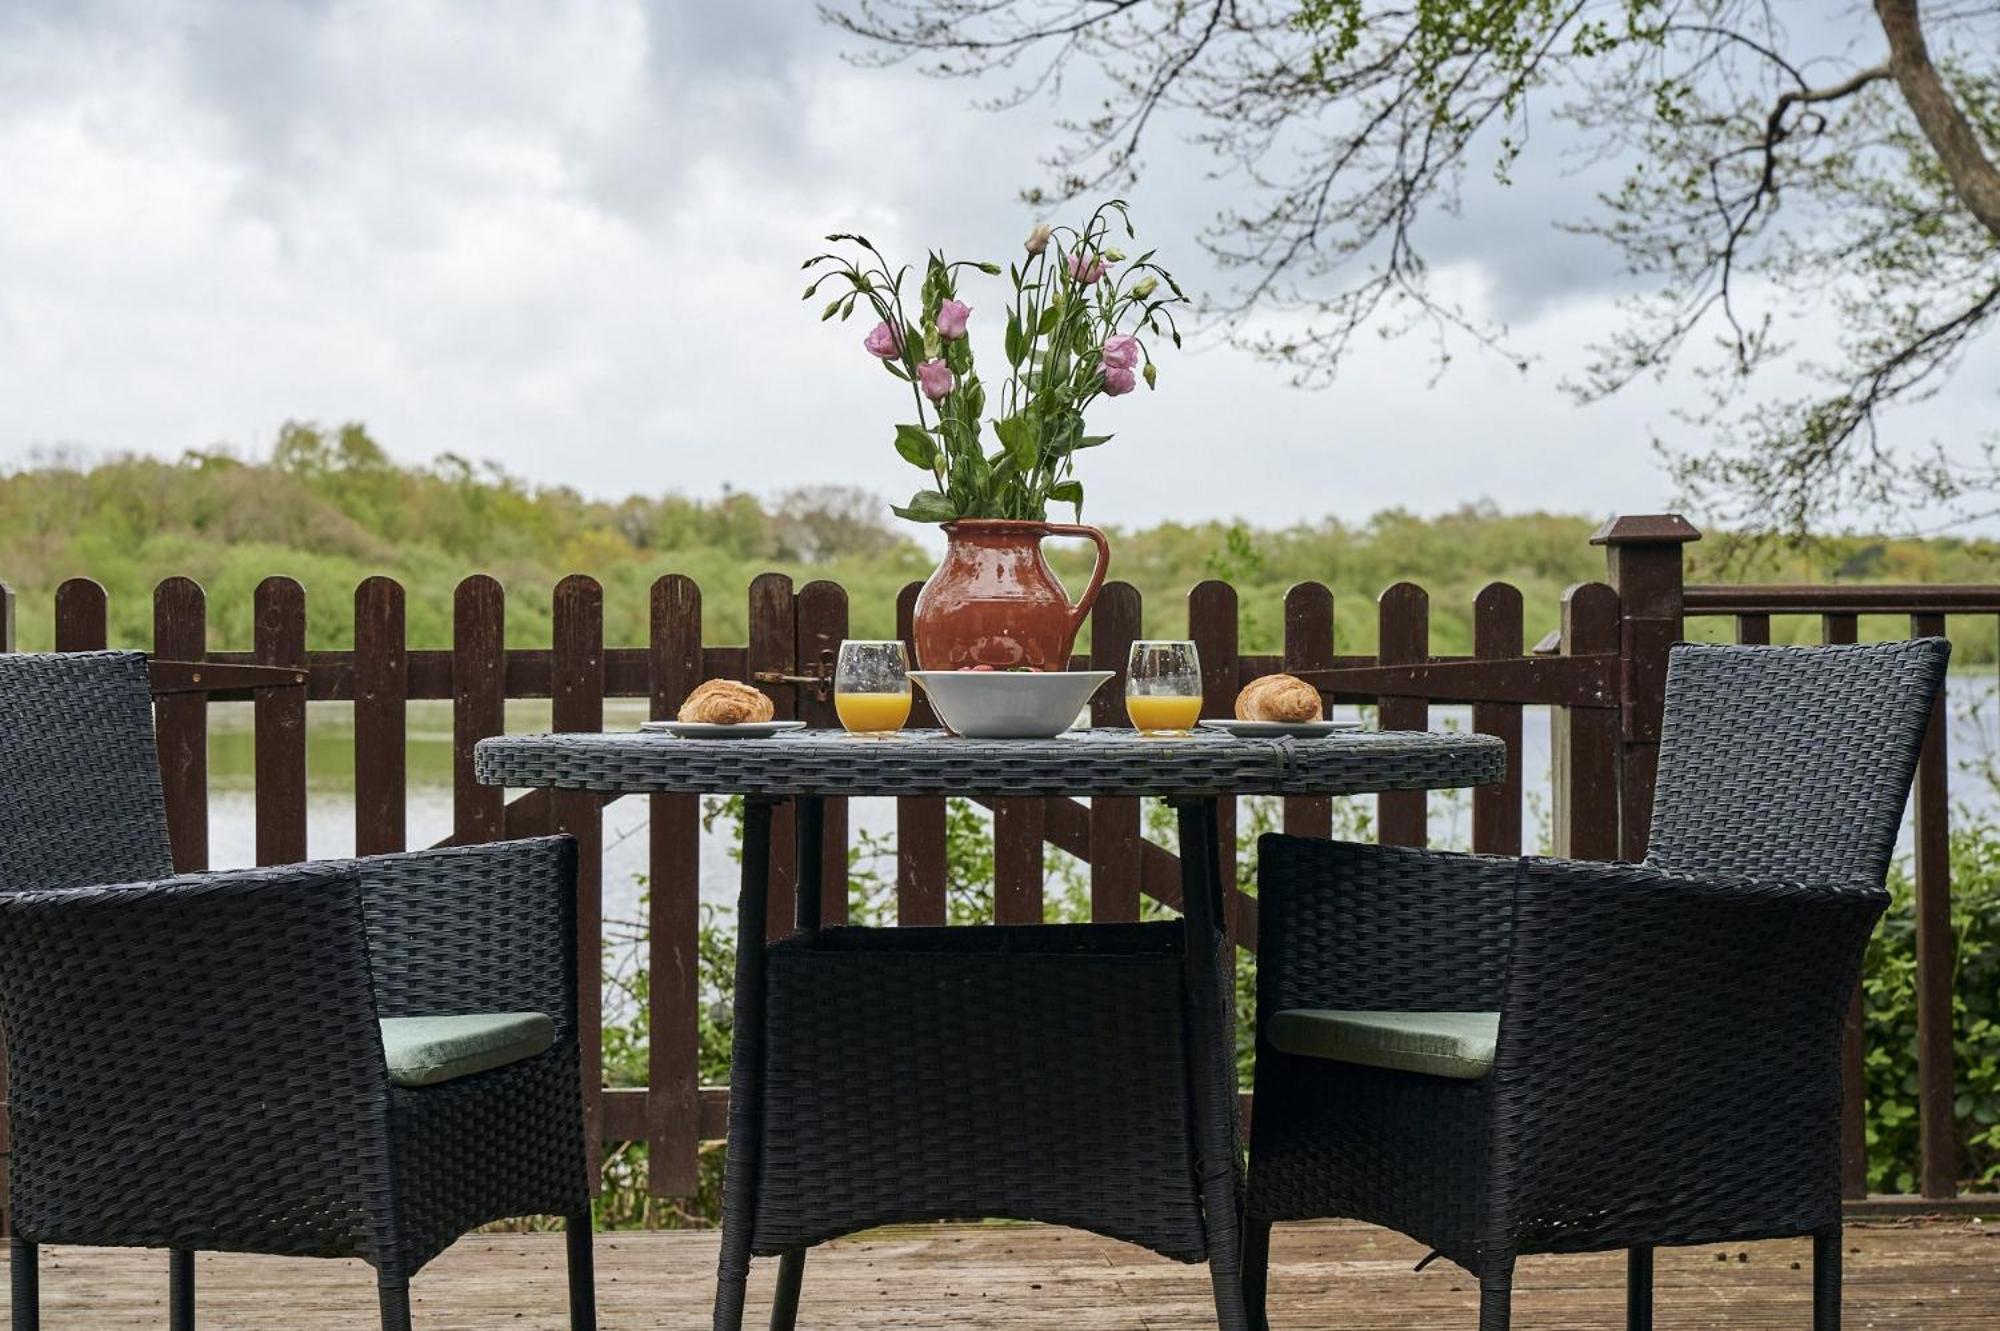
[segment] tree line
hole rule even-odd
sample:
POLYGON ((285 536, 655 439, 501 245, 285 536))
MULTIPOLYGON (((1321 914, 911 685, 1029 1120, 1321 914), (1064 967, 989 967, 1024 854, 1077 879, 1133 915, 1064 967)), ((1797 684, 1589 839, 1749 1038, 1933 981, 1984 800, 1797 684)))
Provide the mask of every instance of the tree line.
MULTIPOLYGON (((359 423, 328 427, 289 422, 263 458, 204 450, 177 458, 42 456, 0 478, 0 576, 17 592, 20 645, 44 649, 53 642, 52 591, 67 576, 91 576, 108 588, 114 644, 149 644, 152 586, 173 573, 192 577, 209 591, 211 648, 248 647, 254 586, 274 572, 298 578, 309 591, 309 641, 315 649, 343 648, 352 638, 347 599, 361 578, 387 573, 408 588, 408 639, 414 646, 448 646, 452 587, 470 572, 492 573, 509 589, 509 640, 529 646, 549 641, 549 590, 562 575, 582 571, 604 582, 607 636, 615 643, 644 640, 648 584, 668 571, 690 575, 703 587, 706 636, 712 643, 744 640, 748 580, 765 570, 837 581, 847 588, 856 635, 892 634, 896 591, 930 573, 935 556, 877 497, 845 487, 806 487, 772 495, 586 497, 567 487, 536 485, 493 464, 446 454, 423 466, 398 463, 359 423)), ((1563 587, 1604 575, 1603 556, 1587 539, 1603 515, 1502 512, 1482 503, 1432 517, 1391 510, 1357 523, 1328 518, 1271 529, 1225 519, 1115 530, 1113 575, 1140 588, 1153 632, 1170 631, 1191 586, 1205 578, 1224 578, 1239 589, 1245 651, 1275 651, 1282 639, 1282 595, 1292 583, 1315 579, 1335 589, 1339 649, 1365 653, 1375 643, 1373 599, 1395 580, 1412 580, 1430 591, 1434 651, 1467 651, 1472 597, 1489 581, 1511 581, 1525 594, 1530 641, 1555 626, 1563 587)), ((1982 583, 2000 580, 2000 543, 1986 539, 1843 536, 1800 547, 1740 546, 1716 535, 1689 548, 1691 579, 1982 583)), ((1088 555, 1050 542, 1050 559, 1072 588, 1081 584, 1088 555)), ((1966 642, 1960 655, 1990 660, 1991 643, 1966 642)), ((1801 620, 1778 628, 1809 636, 1818 626, 1801 620)))

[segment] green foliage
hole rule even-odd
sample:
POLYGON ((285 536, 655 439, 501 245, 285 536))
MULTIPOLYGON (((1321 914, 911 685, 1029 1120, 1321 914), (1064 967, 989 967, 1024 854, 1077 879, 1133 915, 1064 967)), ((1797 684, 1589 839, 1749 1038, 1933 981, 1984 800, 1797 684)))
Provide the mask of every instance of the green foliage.
MULTIPOLYGON (((108 588, 113 644, 150 644, 152 588, 165 575, 190 575, 209 591, 211 649, 236 650, 250 646, 252 592, 267 575, 288 574, 307 586, 309 646, 326 650, 351 646, 350 594, 363 577, 387 573, 407 586, 407 638, 414 649, 450 646, 452 588, 470 572, 492 573, 508 588, 508 640, 527 647, 550 642, 550 591, 562 575, 585 572, 604 583, 607 641, 622 645, 646 641, 650 583, 668 572, 690 575, 704 590, 704 638, 713 644, 745 641, 748 582, 765 570, 837 581, 847 589, 856 636, 891 636, 898 590, 929 575, 935 558, 888 523, 883 502, 851 488, 799 489, 768 500, 733 492, 708 501, 671 494, 600 502, 448 455, 423 468, 395 465, 358 425, 331 430, 288 424, 267 463, 215 454, 190 454, 175 462, 126 457, 87 465, 57 457, 0 477, 0 574, 17 592, 20 645, 43 650, 53 643, 52 591, 64 577, 92 576, 108 588)), ((1297 581, 1320 580, 1335 591, 1337 649, 1364 654, 1376 643, 1375 597, 1396 580, 1414 581, 1430 592, 1432 647, 1443 655, 1470 650, 1472 600, 1488 581, 1509 581, 1523 591, 1530 644, 1557 625, 1563 588, 1605 575, 1602 551, 1587 544, 1596 521, 1582 515, 1507 513, 1479 504, 1429 518, 1394 509, 1357 524, 1330 519, 1265 530, 1232 520, 1113 531, 1112 575, 1141 589, 1150 632, 1171 634, 1184 620, 1187 591, 1203 578, 1224 578, 1238 589, 1242 650, 1273 653, 1282 646, 1284 592, 1297 581)), ((1715 537, 1688 547, 1692 581, 2000 582, 2000 542, 1852 536, 1800 550, 1736 550, 1715 537)), ((1052 540, 1048 556, 1072 589, 1088 574, 1090 552, 1052 540)), ((1968 637, 1957 645, 1959 665, 1993 661, 1993 639, 1968 637)), ((1803 640, 1819 631, 1811 616, 1776 621, 1776 637, 1803 640)), ((1864 620, 1864 635, 1892 636, 1906 624, 1864 620)), ((1727 622, 1693 621, 1691 635, 1728 633, 1727 622)))
MULTIPOLYGON (((1958 1177, 1989 1191, 2000 1178, 2000 824, 1960 812, 1949 839, 1955 955, 1953 1018, 1956 1083, 1955 1117, 1959 1140, 1958 1177)), ((1914 887, 1906 863, 1899 863, 1891 874, 1892 906, 1868 952, 1864 982, 1866 1016, 1869 1177, 1871 1190, 1907 1194, 1917 1192, 1918 1133, 1914 887)))
POLYGON ((18 592, 21 645, 32 650, 53 644, 52 590, 64 578, 89 575, 108 588, 113 643, 138 646, 151 642, 152 587, 171 573, 192 577, 209 591, 211 648, 230 651, 251 645, 251 592, 265 576, 286 573, 308 587, 310 648, 351 646, 351 593, 367 575, 391 574, 408 589, 407 632, 412 646, 445 647, 451 642, 452 588, 470 572, 489 572, 507 587, 509 640, 527 646, 549 643, 551 588, 568 572, 589 573, 606 586, 606 633, 612 642, 642 643, 647 632, 649 584, 665 572, 689 574, 709 593, 703 616, 710 641, 744 640, 747 580, 762 570, 837 580, 862 605, 881 608, 872 628, 891 626, 899 587, 927 575, 935 560, 889 526, 880 501, 856 491, 827 487, 797 490, 766 500, 735 492, 704 501, 673 494, 597 502, 564 487, 536 487, 495 467, 446 454, 425 468, 395 465, 358 424, 329 429, 294 423, 284 427, 268 462, 192 452, 175 462, 128 456, 89 464, 56 456, 0 477, 0 575, 18 592))
MULTIPOLYGON (((1405 47, 1415 89, 1438 127, 1465 136, 1478 127, 1474 109, 1464 104, 1465 64, 1475 59, 1497 71, 1501 79, 1499 103, 1511 120, 1549 52, 1565 46, 1578 57, 1601 55, 1631 42, 1657 46, 1662 38, 1662 0, 1623 0, 1623 22, 1612 22, 1600 14, 1582 14, 1569 0, 1418 0, 1409 10, 1405 47)), ((1363 0, 1303 0, 1292 23, 1315 39, 1310 56, 1315 77, 1326 83, 1358 52, 1371 19, 1363 0)), ((1503 152, 1510 160, 1520 146, 1511 138, 1503 140, 1503 152)))

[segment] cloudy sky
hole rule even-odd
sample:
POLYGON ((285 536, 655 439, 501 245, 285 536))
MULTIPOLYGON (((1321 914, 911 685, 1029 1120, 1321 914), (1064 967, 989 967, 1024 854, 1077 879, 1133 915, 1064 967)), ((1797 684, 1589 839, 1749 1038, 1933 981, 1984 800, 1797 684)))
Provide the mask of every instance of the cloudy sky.
MULTIPOLYGON (((859 352, 860 323, 823 325, 799 299, 798 264, 825 231, 861 229, 890 251, 1007 258, 1036 217, 1017 197, 1054 135, 1046 103, 998 116, 969 109, 974 88, 848 64, 803 0, 354 0, 6 0, 0 27, 0 464, 52 447, 176 454, 192 446, 263 450, 283 420, 360 421, 402 459, 455 451, 593 494, 849 483, 901 497, 912 475, 888 445, 907 398, 859 352)), ((1599 513, 1652 510, 1671 497, 1646 441, 1690 387, 1647 384, 1594 408, 1574 407, 1556 385, 1613 320, 1619 278, 1609 255, 1550 229, 1560 201, 1589 187, 1542 165, 1511 191, 1474 180, 1463 217, 1434 234, 1443 287, 1510 325, 1533 370, 1468 353, 1434 386, 1430 353, 1414 342, 1369 345, 1329 392, 1294 391, 1279 372, 1214 344, 1165 356, 1160 391, 1103 403, 1092 426, 1120 438, 1089 458, 1090 518, 1121 523, 1237 516, 1268 523, 1475 502, 1599 513)), ((1161 138, 1136 209, 1143 236, 1197 287, 1215 284, 1192 239, 1219 203, 1199 152, 1161 138)), ((1992 383, 1957 385, 1910 426, 1990 407, 1992 383)), ((998 332, 999 284, 985 302, 972 292, 974 334, 998 332)))

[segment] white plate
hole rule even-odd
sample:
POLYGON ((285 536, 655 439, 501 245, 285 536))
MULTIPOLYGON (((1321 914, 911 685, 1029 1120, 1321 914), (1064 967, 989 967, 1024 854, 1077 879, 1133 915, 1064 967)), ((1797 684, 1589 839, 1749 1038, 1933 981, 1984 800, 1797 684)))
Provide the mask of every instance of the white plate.
POLYGON ((1197 723, 1201 727, 1223 731, 1240 738, 1276 737, 1281 736, 1304 737, 1319 737, 1339 733, 1350 733, 1363 730, 1364 726, 1357 722, 1281 722, 1254 720, 1204 719, 1197 723))
POLYGON ((690 739, 750 739, 765 738, 780 733, 805 729, 806 722, 794 720, 775 720, 766 722, 726 724, 668 721, 646 721, 639 727, 643 733, 667 734, 690 739))

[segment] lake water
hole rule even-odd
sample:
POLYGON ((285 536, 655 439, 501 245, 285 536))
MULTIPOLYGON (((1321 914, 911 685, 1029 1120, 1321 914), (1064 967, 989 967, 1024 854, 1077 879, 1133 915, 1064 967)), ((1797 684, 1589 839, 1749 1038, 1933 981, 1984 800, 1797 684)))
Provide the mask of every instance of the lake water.
MULTIPOLYGON (((254 864, 253 740, 249 703, 211 706, 210 771, 211 863, 216 869, 254 864)), ((352 709, 342 703, 311 704, 308 725, 308 839, 313 858, 351 855, 355 844, 352 709)), ((408 843, 416 848, 448 837, 452 825, 450 704, 412 702, 409 711, 408 843)), ((637 918, 638 876, 646 871, 646 802, 622 799, 607 806, 605 814, 605 912, 608 919, 637 918)), ((1996 708, 1992 680, 1982 676, 1955 676, 1949 685, 1952 704, 1951 750, 1956 764, 2000 751, 2000 708, 1996 708)), ((1550 756, 1548 710, 1530 708, 1524 722, 1523 764, 1530 841, 1547 820, 1550 756)), ((701 892, 704 900, 727 904, 735 899, 736 871, 725 832, 720 829, 702 838, 701 892)), ((1469 802, 1462 796, 1432 798, 1432 842, 1443 847, 1463 847, 1469 837, 1469 802)), ((1954 801, 1981 814, 2000 811, 1993 787, 1974 773, 1953 771, 1954 801)), ((894 833, 894 804, 890 799, 852 801, 850 825, 884 834, 894 833)), ((542 731, 550 722, 547 702, 510 702, 506 721, 510 732, 542 731)), ((616 699, 606 703, 606 730, 633 729, 645 715, 642 701, 616 699)), ((1437 707, 1432 712, 1433 728, 1469 728, 1469 708, 1437 707)), ((1354 709, 1338 709, 1335 719, 1360 719, 1354 709)))

